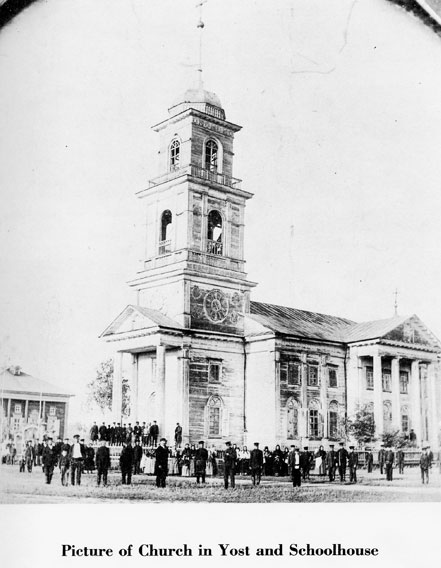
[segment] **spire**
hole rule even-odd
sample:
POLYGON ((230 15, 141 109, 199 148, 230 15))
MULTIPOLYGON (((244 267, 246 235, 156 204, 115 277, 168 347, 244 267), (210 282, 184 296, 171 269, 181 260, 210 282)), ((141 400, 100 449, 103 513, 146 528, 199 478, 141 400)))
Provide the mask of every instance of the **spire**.
POLYGON ((202 62, 203 42, 203 30, 205 25, 202 19, 203 9, 204 4, 209 0, 201 0, 196 6, 196 8, 199 8, 199 20, 197 26, 198 31, 199 29, 199 55, 198 70, 197 68, 198 74, 198 89, 202 91, 203 89, 203 80, 202 76, 203 68, 202 62))

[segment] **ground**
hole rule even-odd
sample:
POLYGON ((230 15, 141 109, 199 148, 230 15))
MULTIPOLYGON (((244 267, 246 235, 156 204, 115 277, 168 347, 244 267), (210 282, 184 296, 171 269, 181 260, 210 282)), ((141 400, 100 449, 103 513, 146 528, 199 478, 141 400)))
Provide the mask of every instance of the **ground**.
POLYGON ((154 476, 140 475, 132 477, 132 486, 122 486, 119 472, 109 474, 109 487, 97 487, 95 474, 83 474, 81 486, 61 486, 59 471, 56 470, 51 484, 47 485, 40 467, 35 468, 32 473, 19 473, 18 466, 2 465, 0 469, 0 503, 30 504, 63 503, 110 503, 131 501, 140 502, 146 501, 201 502, 267 503, 280 502, 441 502, 441 475, 438 467, 432 468, 429 485, 421 485, 419 468, 408 468, 403 475, 398 475, 394 470, 394 481, 388 482, 376 469, 371 475, 362 470, 358 474, 359 481, 356 485, 337 481, 332 484, 318 477, 313 478, 295 490, 288 478, 265 477, 259 487, 252 488, 249 477, 237 477, 236 489, 224 490, 222 478, 208 478, 206 485, 197 485, 194 478, 168 477, 166 489, 156 489, 154 476))

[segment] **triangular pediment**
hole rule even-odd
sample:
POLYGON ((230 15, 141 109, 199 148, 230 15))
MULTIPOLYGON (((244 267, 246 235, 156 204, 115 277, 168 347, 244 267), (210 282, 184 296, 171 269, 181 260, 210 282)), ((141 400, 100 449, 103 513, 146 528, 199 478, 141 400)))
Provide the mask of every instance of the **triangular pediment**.
POLYGON ((441 345, 439 341, 436 337, 423 323, 415 314, 402 323, 392 329, 381 338, 390 341, 394 341, 405 344, 419 346, 424 346, 436 349, 440 349, 441 345))
POLYGON ((174 321, 156 310, 153 310, 139 306, 129 305, 119 315, 106 329, 102 334, 102 337, 117 334, 136 331, 157 329, 163 327, 178 329, 182 327, 174 321))

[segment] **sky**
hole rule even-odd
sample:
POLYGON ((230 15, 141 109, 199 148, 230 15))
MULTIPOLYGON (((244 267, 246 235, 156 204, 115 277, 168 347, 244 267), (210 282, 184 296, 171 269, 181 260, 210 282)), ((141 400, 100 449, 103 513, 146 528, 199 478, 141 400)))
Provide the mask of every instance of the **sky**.
MULTIPOLYGON (((209 0, 204 8, 203 74, 205 87, 219 95, 228 120, 244 126, 235 139, 234 174, 255 197, 247 203, 245 249, 249 278, 257 283, 252 299, 365 321, 390 317, 394 312, 394 290, 398 288, 399 315, 416 314, 441 338, 440 190, 441 104, 441 46, 439 37, 415 17, 385 0, 240 0, 209 0)), ((2 215, 0 226, 0 365, 19 364, 25 371, 76 392, 75 413, 84 402, 85 388, 101 361, 112 355, 112 350, 98 336, 134 297, 126 282, 133 277, 143 256, 143 203, 134 197, 156 174, 157 135, 149 128, 167 117, 167 109, 189 87, 196 85, 198 50, 196 0, 47 0, 29 8, 0 33, 0 136, 2 215)))

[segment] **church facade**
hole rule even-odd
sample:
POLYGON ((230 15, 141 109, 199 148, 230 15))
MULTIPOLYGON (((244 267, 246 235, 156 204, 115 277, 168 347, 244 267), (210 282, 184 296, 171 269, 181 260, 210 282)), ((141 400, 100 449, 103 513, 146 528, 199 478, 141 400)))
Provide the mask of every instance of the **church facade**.
POLYGON ((414 431, 419 444, 425 440, 437 446, 439 434, 439 364, 441 344, 416 316, 358 323, 342 318, 251 301, 251 290, 256 284, 246 278, 244 254, 245 207, 252 194, 242 189, 241 181, 233 177, 233 139, 241 127, 227 120, 218 96, 201 88, 188 90, 170 110, 167 119, 153 127, 159 137, 159 175, 137 194, 145 208, 146 230, 143 267, 129 284, 136 293, 136 303, 126 307, 101 335, 115 346, 113 397, 114 420, 121 421, 122 375, 129 375, 131 390, 131 422, 157 420, 161 434, 171 441, 177 421, 183 426, 183 442, 203 440, 220 447, 227 439, 241 444, 308 444, 313 447, 341 439, 344 418, 353 416, 360 404, 371 407, 378 435, 389 430, 414 431))

